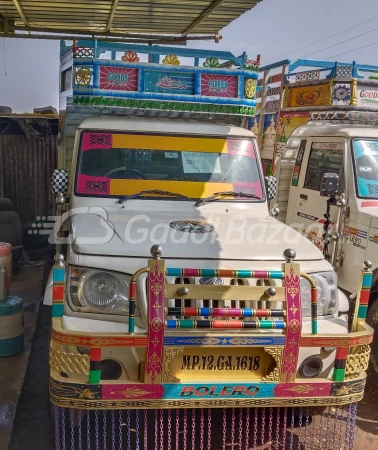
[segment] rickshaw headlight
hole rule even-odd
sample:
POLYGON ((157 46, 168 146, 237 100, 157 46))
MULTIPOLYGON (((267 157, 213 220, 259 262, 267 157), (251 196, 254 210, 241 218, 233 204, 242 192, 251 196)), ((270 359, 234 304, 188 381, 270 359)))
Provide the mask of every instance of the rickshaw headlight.
MULTIPOLYGON (((317 314, 320 316, 330 315, 335 313, 338 308, 338 299, 337 276, 335 272, 330 271, 328 272, 323 272, 308 274, 315 282, 317 289, 317 314)), ((304 317, 311 317, 311 286, 309 281, 304 278, 301 278, 301 289, 302 311, 304 317)))
MULTIPOLYGON (((67 279, 67 288, 68 298, 74 308, 83 310, 87 312, 128 315, 129 303, 129 288, 131 277, 130 275, 99 269, 76 267, 70 267, 67 279)), ((135 315, 139 315, 138 308, 135 315)))

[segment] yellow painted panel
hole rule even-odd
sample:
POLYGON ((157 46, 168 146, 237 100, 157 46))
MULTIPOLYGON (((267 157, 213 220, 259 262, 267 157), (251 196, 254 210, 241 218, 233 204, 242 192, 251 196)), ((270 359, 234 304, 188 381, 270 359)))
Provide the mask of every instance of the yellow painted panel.
POLYGON ((177 181, 142 180, 112 179, 110 183, 110 195, 129 195, 146 190, 165 190, 185 195, 191 198, 203 198, 212 195, 217 192, 234 190, 232 184, 222 183, 210 183, 177 181))
POLYGON ((117 134, 113 134, 112 141, 112 148, 148 149, 152 150, 181 151, 211 152, 220 153, 228 153, 226 139, 174 137, 172 136, 146 135, 117 134))
POLYGON ((316 86, 296 87, 290 89, 289 107, 297 107, 316 106, 320 106, 327 105, 327 100, 329 93, 329 89, 328 85, 320 85, 316 86))
POLYGON ((178 378, 183 382, 200 382, 204 381, 219 382, 238 382, 254 380, 260 380, 274 369, 275 363, 273 359, 269 354, 265 353, 263 348, 259 347, 213 348, 185 348, 183 352, 174 357, 169 364, 170 370, 172 375, 178 378))

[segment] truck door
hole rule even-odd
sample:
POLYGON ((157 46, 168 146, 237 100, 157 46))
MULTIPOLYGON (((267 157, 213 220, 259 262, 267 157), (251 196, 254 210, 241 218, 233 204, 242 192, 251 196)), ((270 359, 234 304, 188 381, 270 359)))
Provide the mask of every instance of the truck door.
MULTIPOLYGON (((306 138, 301 141, 300 147, 294 169, 290 189, 287 221, 286 223, 301 232, 319 248, 323 251, 324 245, 325 224, 326 220, 325 215, 327 211, 327 202, 328 198, 320 196, 320 186, 322 175, 327 172, 338 173, 340 181, 340 193, 344 193, 344 163, 345 141, 335 138, 314 138, 306 138)), ((329 210, 330 214, 330 224, 328 228, 328 233, 333 234, 337 217, 338 208, 332 205, 329 210)), ((331 254, 333 242, 331 240, 328 248, 329 254, 331 254)))

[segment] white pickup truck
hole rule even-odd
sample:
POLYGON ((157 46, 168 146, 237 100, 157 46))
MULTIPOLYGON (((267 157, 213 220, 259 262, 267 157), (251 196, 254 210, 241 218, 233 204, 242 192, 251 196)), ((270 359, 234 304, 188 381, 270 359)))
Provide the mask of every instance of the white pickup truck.
MULTIPOLYGON (((74 86, 62 91, 61 100, 67 103, 62 107, 60 165, 53 178, 58 214, 69 218, 66 236, 56 233, 58 252, 43 302, 53 307, 50 355, 50 393, 57 417, 70 407, 84 411, 119 408, 122 422, 122 410, 146 408, 208 408, 249 407, 302 405, 306 406, 351 404, 363 398, 366 361, 351 369, 356 353, 367 361, 370 353, 365 344, 371 341, 371 330, 365 326, 363 317, 350 331, 348 324, 348 299, 338 287, 337 274, 319 249, 301 234, 274 218, 277 209, 268 207, 277 190, 274 178, 263 176, 255 135, 244 127, 229 124, 253 112, 257 74, 248 69, 245 57, 237 58, 220 52, 228 67, 221 67, 213 58, 199 68, 197 53, 194 67, 136 62, 129 46, 123 46, 129 60, 103 60, 98 57, 110 44, 97 42, 80 50, 66 46, 62 52, 62 79, 75 80, 74 86), (151 247, 153 258, 145 268, 151 247), (73 68, 73 78, 64 73, 73 68), (229 68, 231 59, 237 69, 229 68)), ((359 265, 364 289, 369 289, 369 265, 359 265)), ((166 47, 144 46, 146 53, 168 51, 166 47)), ((170 54, 162 61, 174 61, 170 54)))
MULTIPOLYGON (((377 67, 362 65, 350 65, 325 62, 300 61, 292 65, 292 72, 286 75, 283 87, 281 112, 276 119, 278 126, 275 138, 275 155, 272 162, 274 167, 273 172, 278 181, 277 197, 271 202, 277 203, 280 211, 278 219, 301 232, 321 250, 336 270, 338 277, 338 286, 349 296, 352 306, 356 297, 361 261, 371 260, 373 273, 373 283, 368 308, 368 322, 377 329, 378 323, 378 302, 376 302, 378 289, 378 132, 378 83, 375 72, 377 67), (324 186, 333 180, 333 189, 325 193, 324 186), (294 72, 303 65, 312 67, 308 71, 294 72)), ((372 364, 378 374, 378 340, 373 343, 372 364)))

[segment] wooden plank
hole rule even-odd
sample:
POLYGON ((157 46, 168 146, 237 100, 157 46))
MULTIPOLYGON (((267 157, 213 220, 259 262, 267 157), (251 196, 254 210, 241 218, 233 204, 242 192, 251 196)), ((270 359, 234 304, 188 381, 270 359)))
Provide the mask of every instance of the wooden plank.
POLYGON ((267 297, 264 294, 268 286, 237 286, 202 285, 174 284, 175 285, 168 284, 166 287, 165 299, 172 299, 176 298, 189 299, 212 300, 230 300, 253 301, 277 301, 282 302, 285 300, 284 289, 283 287, 275 287, 277 294, 273 297, 267 297), (181 288, 188 288, 188 294, 184 296, 179 295, 177 291, 181 288))

